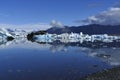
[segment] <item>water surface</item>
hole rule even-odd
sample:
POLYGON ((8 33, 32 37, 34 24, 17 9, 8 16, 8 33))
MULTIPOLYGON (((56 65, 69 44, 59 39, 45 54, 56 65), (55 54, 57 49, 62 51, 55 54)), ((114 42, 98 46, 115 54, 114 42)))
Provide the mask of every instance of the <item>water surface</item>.
POLYGON ((7 42, 1 42, 0 45, 0 80, 81 80, 79 79, 89 74, 104 70, 104 69, 108 69, 120 65, 120 58, 119 60, 120 54, 120 48, 118 47, 103 47, 93 48, 85 44, 84 46, 79 45, 74 43, 67 45, 69 44, 62 43, 58 44, 54 43, 43 43, 31 42, 24 39, 22 40, 15 40, 7 42))

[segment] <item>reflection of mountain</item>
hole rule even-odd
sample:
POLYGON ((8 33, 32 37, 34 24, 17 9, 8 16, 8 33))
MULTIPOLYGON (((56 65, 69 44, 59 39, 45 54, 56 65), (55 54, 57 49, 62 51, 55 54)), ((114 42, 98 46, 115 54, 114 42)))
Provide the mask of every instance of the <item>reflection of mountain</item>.
POLYGON ((53 52, 60 52, 58 51, 67 52, 68 51, 66 46, 63 44, 59 45, 51 45, 50 50, 53 52))
POLYGON ((3 48, 16 44, 21 44, 22 42, 22 44, 27 42, 27 39, 25 38, 21 38, 19 39, 15 39, 11 41, 4 40, 0 40, 0 47, 5 47, 3 48))
MULTIPOLYGON (((76 42, 61 42, 58 40, 59 41, 47 42, 43 42, 45 43, 39 42, 35 42, 41 45, 39 46, 34 43, 30 44, 32 43, 26 40, 28 39, 24 38, 20 38, 22 39, 16 39, 12 41, 4 41, 6 40, 0 41, 0 47, 6 47, 14 45, 19 45, 23 44, 24 46, 29 47, 27 44, 29 44, 34 45, 30 47, 33 48, 33 46, 37 46, 37 48, 41 48, 41 47, 45 48, 49 48, 52 52, 60 52, 58 51, 66 52, 71 50, 69 49, 70 47, 75 48, 76 48, 78 53, 81 53, 82 52, 86 54, 91 57, 96 58, 97 58, 112 65, 120 65, 120 42, 102 43, 104 42, 82 42, 84 43, 76 42)), ((74 52, 76 52, 75 50, 74 52)))
POLYGON ((5 40, 0 40, 0 46, 8 45, 7 44, 7 42, 9 41, 5 40))
MULTIPOLYGON (((111 43, 95 42, 95 43, 88 42, 78 43, 73 43, 75 42, 71 43, 63 43, 59 41, 54 41, 56 42, 48 43, 44 43, 45 44, 49 44, 51 45, 50 50, 53 52, 57 52, 61 51, 65 52, 69 50, 68 48, 71 46, 71 47, 76 48, 76 47, 80 49, 76 52, 80 51, 78 52, 83 52, 87 54, 87 55, 92 57, 94 58, 98 58, 105 62, 109 63, 111 65, 120 65, 120 57, 119 59, 120 55, 120 43, 113 42, 111 43)), ((41 45, 42 43, 36 42, 39 43, 41 45)))
POLYGON ((11 41, 7 41, 7 40, 0 41, 0 48, 16 48, 21 47, 19 48, 23 47, 21 48, 34 49, 41 49, 51 47, 49 46, 51 45, 42 43, 41 45, 36 45, 38 44, 33 42, 32 44, 32 42, 27 40, 27 38, 17 38, 11 41))
MULTIPOLYGON (((113 42, 107 43, 98 41, 96 42, 81 42, 83 43, 77 42, 66 42, 68 43, 64 42, 59 41, 61 40, 55 40, 57 41, 49 42, 44 42, 44 44, 47 43, 53 45, 59 45, 70 46, 74 46, 72 47, 77 46, 82 47, 95 48, 101 48, 108 47, 109 48, 120 47, 120 42, 113 42)), ((36 42, 43 44, 41 42, 37 41, 36 42)))
POLYGON ((119 59, 120 55, 120 48, 105 48, 95 49, 85 48, 80 50, 84 52, 87 54, 92 57, 98 58, 105 62, 106 62, 112 65, 120 65, 120 57, 119 59))

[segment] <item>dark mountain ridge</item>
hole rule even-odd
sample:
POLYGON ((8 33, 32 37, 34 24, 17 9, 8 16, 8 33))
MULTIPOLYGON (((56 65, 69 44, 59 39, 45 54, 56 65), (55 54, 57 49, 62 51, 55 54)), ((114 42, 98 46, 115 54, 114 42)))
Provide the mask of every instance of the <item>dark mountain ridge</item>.
POLYGON ((47 30, 48 33, 54 34, 55 32, 55 34, 68 33, 75 32, 73 33, 77 33, 84 32, 82 33, 91 35, 96 34, 103 34, 116 35, 120 35, 120 25, 102 25, 96 24, 92 24, 90 25, 76 26, 70 26, 72 27, 66 26, 64 28, 60 28, 54 27, 47 30))

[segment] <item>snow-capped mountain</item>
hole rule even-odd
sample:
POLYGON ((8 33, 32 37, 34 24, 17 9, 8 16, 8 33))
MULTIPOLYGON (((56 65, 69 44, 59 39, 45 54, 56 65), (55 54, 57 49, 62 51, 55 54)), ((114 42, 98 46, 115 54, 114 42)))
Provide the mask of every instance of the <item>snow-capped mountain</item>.
POLYGON ((3 28, 0 28, 0 35, 3 36, 9 36, 13 37, 12 33, 11 35, 10 33, 7 29, 3 28))
POLYGON ((7 29, 11 35, 13 35, 14 38, 17 38, 26 37, 28 32, 24 30, 18 29, 13 29, 15 30, 9 29, 7 29))
POLYGON ((4 39, 2 38, 7 39, 8 37, 17 38, 26 37, 28 32, 30 31, 26 31, 21 29, 14 29, 4 28, 0 28, 0 39, 4 39))

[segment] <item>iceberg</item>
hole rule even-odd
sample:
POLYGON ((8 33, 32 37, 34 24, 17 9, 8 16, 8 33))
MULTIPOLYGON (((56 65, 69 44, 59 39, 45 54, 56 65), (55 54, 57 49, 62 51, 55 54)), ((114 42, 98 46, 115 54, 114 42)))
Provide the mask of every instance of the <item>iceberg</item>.
POLYGON ((40 42, 53 42, 54 38, 52 34, 46 34, 42 35, 35 35, 34 37, 35 41, 40 42))
POLYGON ((77 34, 79 33, 69 33, 55 34, 48 34, 48 33, 41 35, 42 34, 36 35, 35 34, 33 38, 36 42, 36 40, 39 41, 45 42, 51 40, 49 41, 54 41, 58 40, 62 42, 68 43, 69 42, 81 42, 79 43, 88 42, 103 42, 107 43, 114 42, 114 41, 119 42, 120 40, 120 36, 111 36, 106 34, 96 35, 92 35, 84 34, 81 32, 82 33, 77 34))

